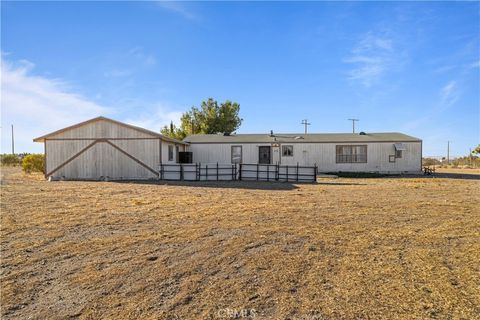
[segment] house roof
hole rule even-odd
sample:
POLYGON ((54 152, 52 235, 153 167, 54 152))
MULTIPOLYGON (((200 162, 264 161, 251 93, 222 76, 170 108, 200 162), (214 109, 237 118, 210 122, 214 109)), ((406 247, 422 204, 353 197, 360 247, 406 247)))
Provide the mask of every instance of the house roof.
POLYGON ((324 133, 320 134, 316 133, 302 134, 233 134, 228 136, 220 134, 199 134, 186 137, 184 141, 192 144, 201 143, 273 143, 277 142, 282 143, 355 143, 382 142, 422 142, 417 138, 400 133, 391 132, 393 133, 368 133, 364 135, 349 133, 324 133))
POLYGON ((102 120, 114 123, 118 125, 142 132, 146 134, 160 138, 164 140, 180 144, 186 144, 185 142, 181 141, 168 137, 156 132, 148 130, 143 128, 128 124, 108 118, 101 116, 82 122, 76 124, 56 131, 50 133, 33 139, 34 142, 43 142, 50 137, 51 137, 63 132, 80 127, 93 122, 102 120))

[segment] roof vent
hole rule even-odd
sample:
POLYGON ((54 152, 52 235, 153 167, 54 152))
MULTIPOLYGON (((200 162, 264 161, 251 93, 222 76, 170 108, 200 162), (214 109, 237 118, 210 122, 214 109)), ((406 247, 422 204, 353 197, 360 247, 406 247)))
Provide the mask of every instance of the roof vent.
POLYGON ((273 130, 270 130, 270 137, 273 137, 274 135, 273 130))
POLYGON ((303 139, 305 139, 301 136, 296 136, 294 139, 296 140, 303 139))
POLYGON ((359 135, 366 135, 366 133, 362 131, 362 132, 359 133, 359 135))

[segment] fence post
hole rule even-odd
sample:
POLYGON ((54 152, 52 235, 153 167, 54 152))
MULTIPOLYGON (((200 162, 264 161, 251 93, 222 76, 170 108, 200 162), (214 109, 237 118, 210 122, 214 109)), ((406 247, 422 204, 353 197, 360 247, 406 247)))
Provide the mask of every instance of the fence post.
POLYGON ((298 181, 299 177, 299 164, 297 161, 296 176, 296 180, 298 183, 299 179, 298 181))
POLYGON ((183 181, 184 179, 184 173, 183 164, 180 164, 180 181, 183 181))
POLYGON ((286 179, 287 183, 289 179, 289 174, 288 170, 289 166, 287 164, 286 166, 286 179))
POLYGON ((239 165, 239 179, 241 182, 242 178, 242 168, 243 164, 241 162, 239 165))
POLYGON ((313 181, 314 183, 317 179, 317 169, 318 171, 317 166, 317 165, 315 162, 314 167, 314 176, 313 181))
POLYGON ((163 165, 161 161, 160 164, 160 179, 163 180, 163 165))
POLYGON ((206 166, 206 181, 208 181, 208 163, 206 166))
POLYGON ((267 165, 267 181, 269 181, 269 169, 270 165, 267 165))
POLYGON ((218 161, 216 164, 216 179, 218 182, 219 178, 219 170, 218 161))

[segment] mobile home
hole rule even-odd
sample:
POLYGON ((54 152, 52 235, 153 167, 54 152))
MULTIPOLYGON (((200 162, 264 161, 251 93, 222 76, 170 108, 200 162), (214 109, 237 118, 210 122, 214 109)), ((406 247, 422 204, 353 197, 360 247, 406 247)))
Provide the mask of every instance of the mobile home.
POLYGON ((319 172, 367 172, 390 173, 417 173, 421 172, 422 143, 420 139, 400 133, 362 133, 356 134, 349 133, 331 134, 244 134, 222 135, 218 134, 202 135, 192 135, 183 140, 189 144, 189 149, 193 154, 193 161, 203 163, 250 163, 296 165, 317 165, 319 172))

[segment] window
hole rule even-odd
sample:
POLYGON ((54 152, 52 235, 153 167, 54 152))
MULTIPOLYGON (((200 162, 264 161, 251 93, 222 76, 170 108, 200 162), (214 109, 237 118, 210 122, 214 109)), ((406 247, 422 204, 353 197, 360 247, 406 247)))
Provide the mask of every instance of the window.
POLYGON ((395 153, 395 158, 402 158, 403 152, 404 151, 406 150, 406 146, 402 143, 394 143, 395 153))
POLYGON ((336 145, 336 163, 367 163, 367 145, 336 145))
POLYGON ((396 159, 395 155, 389 155, 389 162, 391 163, 395 163, 396 162, 395 159, 396 159))
POLYGON ((174 146, 172 145, 168 145, 168 161, 173 161, 174 157, 174 146))
POLYGON ((242 161, 242 146, 232 146, 231 149, 231 163, 241 163, 242 161))
POLYGON ((283 145, 282 148, 282 156, 287 157, 293 156, 293 145, 283 145))

